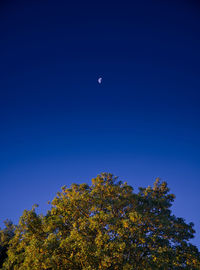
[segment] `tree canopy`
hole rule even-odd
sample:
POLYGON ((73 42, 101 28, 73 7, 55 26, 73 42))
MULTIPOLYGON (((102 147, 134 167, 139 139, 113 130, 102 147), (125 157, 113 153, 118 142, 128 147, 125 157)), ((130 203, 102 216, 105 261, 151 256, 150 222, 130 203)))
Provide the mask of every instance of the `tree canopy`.
POLYGON ((5 228, 1 230, 0 228, 0 268, 1 268, 4 262, 7 257, 7 253, 9 245, 9 241, 11 240, 14 235, 14 232, 15 228, 12 222, 8 220, 7 220, 3 223, 5 224, 5 228))
POLYGON ((110 173, 103 173, 92 180, 92 184, 72 184, 70 188, 64 186, 51 203, 51 208, 46 215, 36 214, 36 205, 29 211, 25 210, 8 245, 7 257, 1 269, 25 270, 32 269, 46 269, 51 270, 58 269, 85 270, 108 269, 118 270, 155 269, 200 269, 200 254, 197 248, 189 242, 194 236, 193 222, 188 224, 183 219, 173 215, 170 209, 174 200, 175 196, 169 193, 169 189, 166 182, 162 182, 157 178, 153 187, 141 188, 135 194, 133 188, 125 182, 120 181, 110 173))

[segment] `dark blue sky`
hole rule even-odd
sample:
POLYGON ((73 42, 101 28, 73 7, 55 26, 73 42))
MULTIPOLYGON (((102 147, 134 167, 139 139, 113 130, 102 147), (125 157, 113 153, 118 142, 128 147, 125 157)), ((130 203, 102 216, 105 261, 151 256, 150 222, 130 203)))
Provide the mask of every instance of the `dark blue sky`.
POLYGON ((193 243, 200 245, 200 219, 199 215, 200 195, 200 66, 200 6, 197 1, 102 1, 41 1, 0 1, 0 182, 0 225, 7 217, 17 222, 24 209, 29 209, 37 202, 44 213, 47 208, 47 201, 52 199, 63 184, 68 186, 73 182, 90 182, 91 178, 102 172, 107 171, 117 175, 134 187, 152 185, 155 178, 159 176, 168 183, 173 193, 177 196, 173 209, 175 214, 195 223, 197 236, 193 243), (102 85, 96 82, 99 76, 103 77, 102 85))

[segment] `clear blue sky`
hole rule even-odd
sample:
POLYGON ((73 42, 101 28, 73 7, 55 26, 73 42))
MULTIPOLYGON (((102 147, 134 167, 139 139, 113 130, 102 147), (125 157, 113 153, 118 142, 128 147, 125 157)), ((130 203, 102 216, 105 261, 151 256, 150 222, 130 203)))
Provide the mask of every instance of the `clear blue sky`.
POLYGON ((0 185, 0 224, 8 217, 16 223, 24 209, 30 209, 34 203, 39 203, 41 212, 45 212, 47 208, 47 201, 52 199, 63 184, 68 186, 73 182, 90 182, 91 178, 102 172, 110 172, 125 180, 137 190, 137 186, 147 186, 153 184, 154 179, 159 176, 168 183, 171 190, 177 196, 173 209, 175 214, 195 223, 197 235, 193 243, 200 245, 200 218, 199 214, 200 196, 200 32, 200 4, 196 1, 152 1, 148 0, 132 1, 33 1, 4 1, 0 1, 0 185), (99 76, 103 77, 102 85, 96 82, 99 76))

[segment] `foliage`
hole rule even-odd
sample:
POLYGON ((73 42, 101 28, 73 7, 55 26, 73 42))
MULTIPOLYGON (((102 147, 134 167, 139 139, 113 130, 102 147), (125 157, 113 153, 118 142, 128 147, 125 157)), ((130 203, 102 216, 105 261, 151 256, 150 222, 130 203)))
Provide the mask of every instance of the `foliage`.
POLYGON ((187 224, 182 218, 178 218, 172 214, 170 208, 174 199, 174 195, 170 194, 166 183, 157 179, 152 187, 140 188, 138 193, 134 193, 132 187, 120 181, 111 174, 104 173, 91 180, 93 185, 81 184, 74 184, 69 188, 63 187, 51 203, 52 207, 45 216, 36 214, 35 207, 30 211, 24 211, 14 235, 9 244, 8 257, 2 269, 24 270, 45 269, 93 270, 100 269, 126 270, 147 269, 200 269, 200 254, 197 248, 188 242, 194 235, 193 223, 187 224))
POLYGON ((15 228, 12 222, 8 220, 7 220, 3 223, 5 224, 5 228, 1 230, 0 228, 0 268, 1 268, 4 262, 7 257, 7 251, 9 246, 9 242, 12 238, 14 235, 14 230, 15 228))

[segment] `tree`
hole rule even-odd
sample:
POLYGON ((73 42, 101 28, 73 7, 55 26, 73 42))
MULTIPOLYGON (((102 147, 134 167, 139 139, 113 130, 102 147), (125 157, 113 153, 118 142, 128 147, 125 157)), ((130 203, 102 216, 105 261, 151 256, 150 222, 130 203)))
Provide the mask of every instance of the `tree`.
POLYGON ((1 268, 4 262, 7 257, 7 253, 9 245, 9 241, 11 240, 14 235, 14 232, 15 228, 12 222, 8 220, 7 220, 3 223, 5 224, 5 228, 1 230, 0 228, 0 268, 1 268))
POLYGON ((132 187, 116 178, 112 174, 104 173, 91 180, 93 185, 81 184, 74 184, 69 188, 63 187, 51 203, 52 207, 45 216, 36 214, 35 207, 30 211, 24 211, 14 235, 9 244, 8 257, 2 269, 52 269, 90 270, 103 269, 125 270, 154 269, 200 269, 200 254, 197 248, 188 241, 194 236, 193 223, 186 224, 182 218, 178 218, 172 214, 170 208, 174 199, 174 195, 170 193, 166 183, 157 179, 152 187, 140 188, 138 193, 134 193, 132 187))

